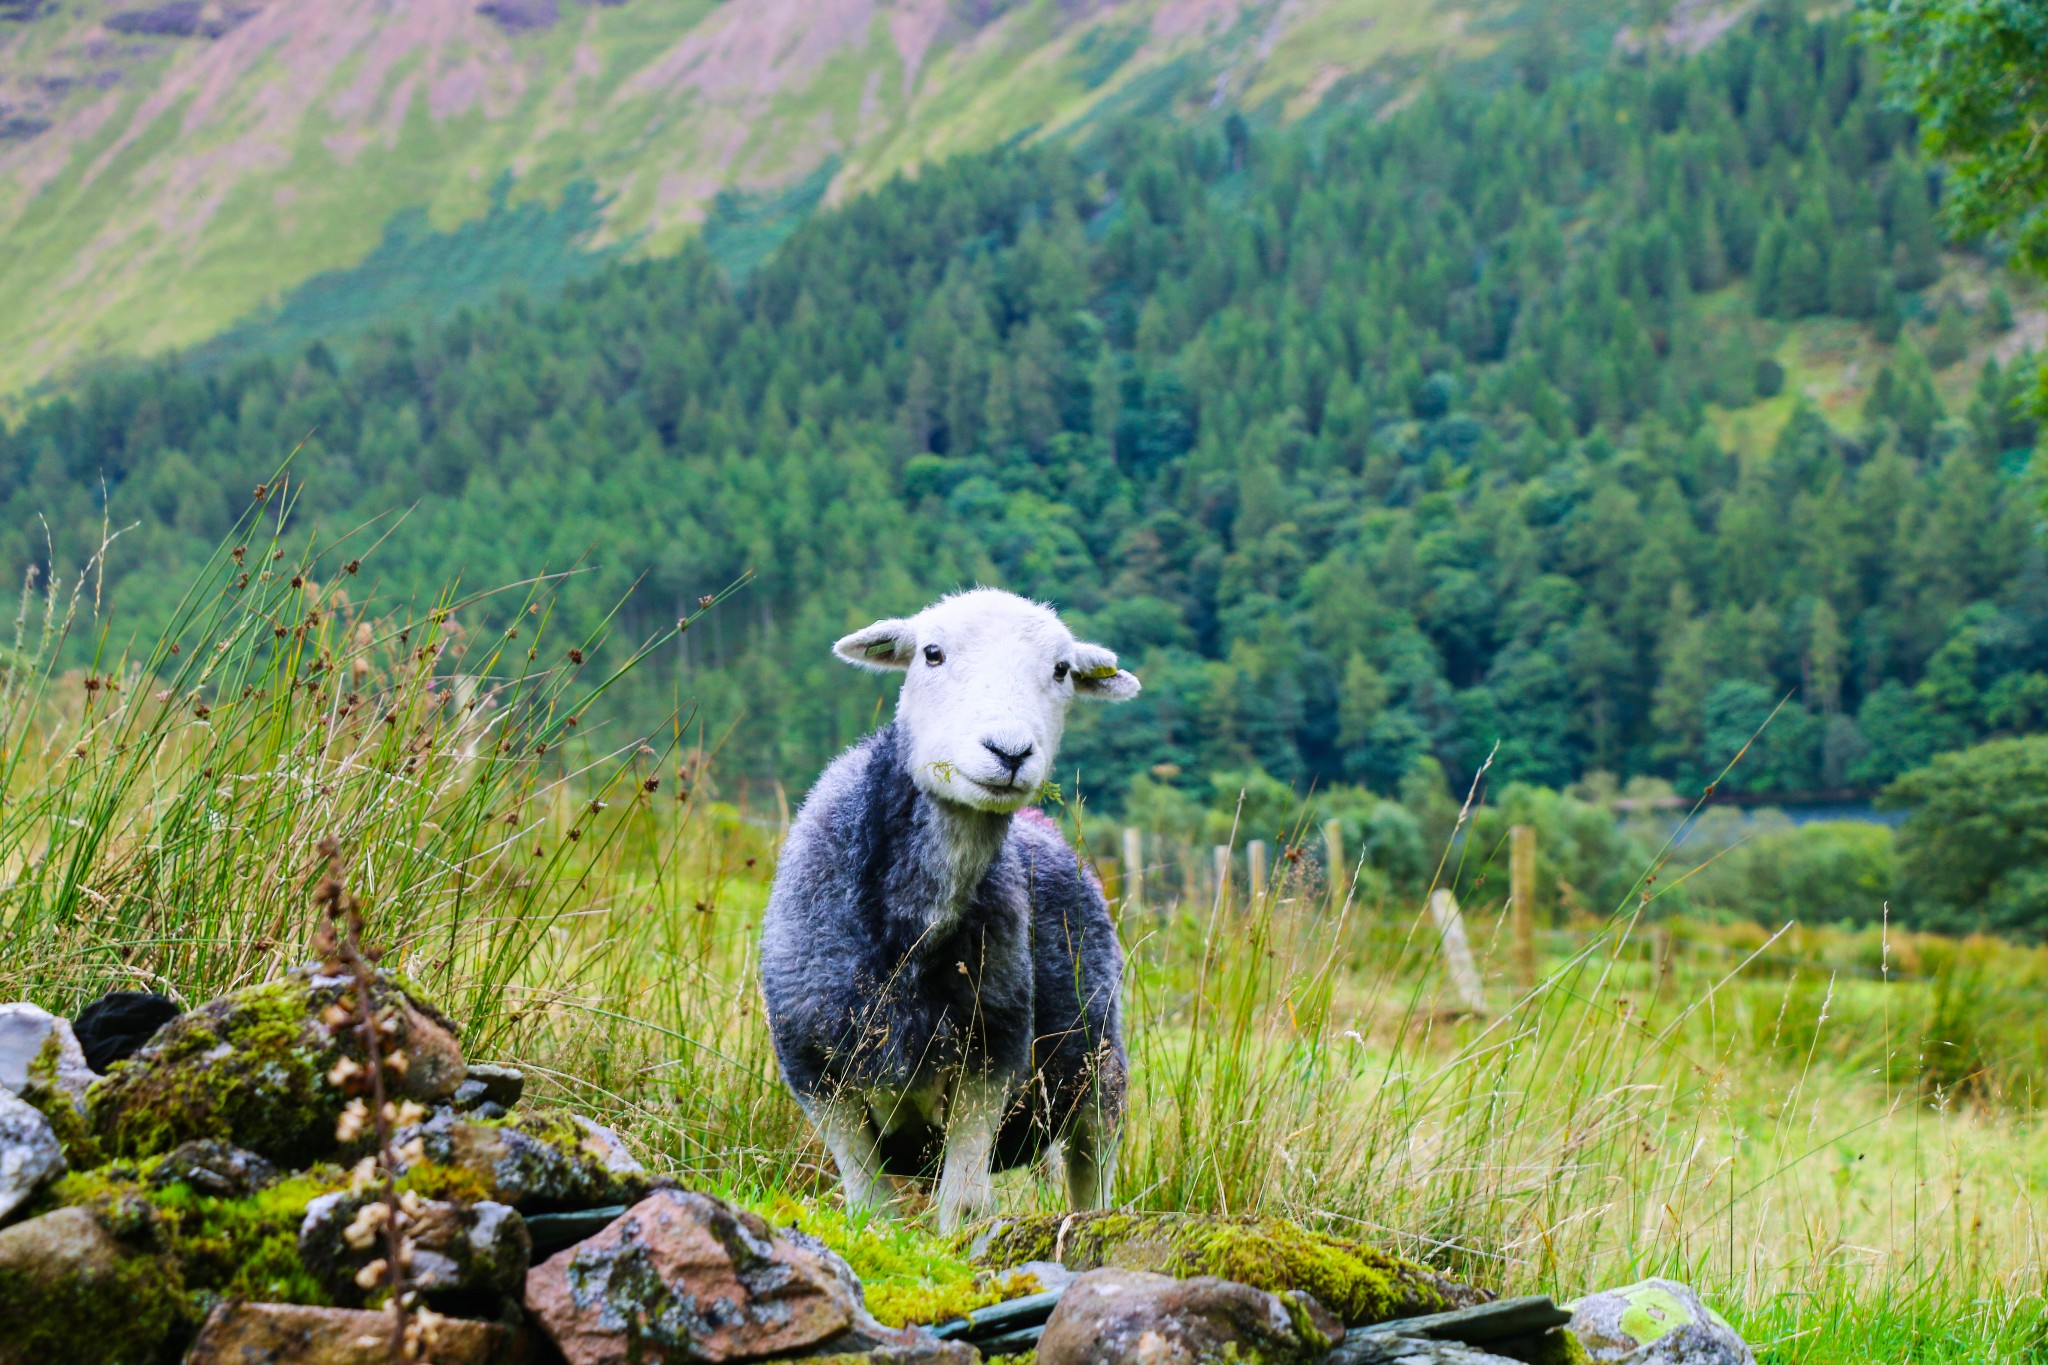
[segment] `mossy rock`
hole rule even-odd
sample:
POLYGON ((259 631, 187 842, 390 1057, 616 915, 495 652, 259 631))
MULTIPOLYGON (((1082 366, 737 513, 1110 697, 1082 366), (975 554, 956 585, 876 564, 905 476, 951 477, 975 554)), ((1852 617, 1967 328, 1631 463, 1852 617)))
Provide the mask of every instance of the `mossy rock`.
MULTIPOLYGON (((189 1140, 216 1139, 244 1147, 284 1167, 301 1166, 336 1154, 335 1129, 346 1098, 327 1075, 344 1055, 363 1061, 355 1029, 329 1030, 320 1017, 330 1007, 353 996, 353 980, 301 968, 280 979, 234 992, 169 1022, 137 1055, 117 1064, 87 1092, 93 1134, 107 1157, 134 1158, 158 1154, 189 1140)), ((394 1044, 408 1053, 403 1077, 388 1074, 392 1095, 432 1100, 449 1095, 462 1080, 462 1064, 450 1025, 386 981, 378 1003, 396 1003, 399 1027, 394 1044)))
MULTIPOLYGON (((503 1204, 487 1201, 466 1203, 422 1199, 406 1201, 411 1216, 406 1231, 412 1248, 408 1285, 430 1309, 463 1317, 497 1317, 509 1309, 515 1316, 531 1258, 531 1243, 521 1216, 503 1204)), ((381 1236, 360 1247, 350 1244, 345 1233, 365 1206, 383 1201, 383 1190, 375 1186, 358 1191, 341 1190, 318 1196, 309 1203, 298 1233, 299 1259, 338 1305, 351 1308, 376 1306, 388 1299, 388 1290, 365 1290, 357 1276, 366 1264, 385 1255, 381 1236)))
POLYGON ((67 1162, 75 1170, 97 1165, 103 1158, 80 1099, 83 1092, 78 1066, 72 1062, 78 1046, 67 1034, 53 1030, 27 1068, 26 1081, 18 1097, 44 1114, 63 1151, 67 1162))
POLYGON ((1533 1339, 1525 1338, 1487 1348, 1531 1365, 1592 1365, 1592 1359, 1585 1346, 1569 1328, 1556 1328, 1533 1339))
POLYGON ((1293 1290, 1305 1291, 1351 1326, 1440 1312, 1487 1300, 1486 1292, 1450 1280, 1422 1266, 1358 1242, 1274 1218, 1230 1218, 1190 1214, 1136 1214, 1104 1211, 1074 1215, 1047 1214, 1000 1220, 971 1235, 972 1253, 985 1265, 1004 1268, 1035 1260, 1058 1261, 1078 1272, 1106 1266, 1171 1275, 1178 1278, 1205 1275, 1246 1284, 1278 1294, 1293 1290))
POLYGON ((125 1242, 152 1247, 155 1258, 174 1271, 178 1289, 172 1317, 179 1332, 193 1331, 216 1303, 229 1298, 328 1306, 332 1299, 300 1260, 298 1237, 308 1204, 316 1197, 346 1187, 348 1178, 338 1166, 326 1165, 290 1176, 245 1196, 226 1198, 204 1194, 181 1180, 158 1180, 167 1157, 68 1174, 43 1193, 38 1208, 83 1210, 125 1242))
POLYGON ((0 1230, 0 1365, 150 1365, 178 1329, 184 1297, 176 1261, 162 1254, 155 1223, 145 1210, 130 1209, 123 1234, 84 1207, 67 1207, 0 1230))
POLYGON ((408 1186, 428 1198, 462 1201, 492 1200, 527 1213, 638 1203, 656 1184, 609 1130, 562 1110, 531 1110, 500 1119, 478 1119, 445 1112, 398 1134, 399 1148, 417 1153, 405 1170, 408 1186))

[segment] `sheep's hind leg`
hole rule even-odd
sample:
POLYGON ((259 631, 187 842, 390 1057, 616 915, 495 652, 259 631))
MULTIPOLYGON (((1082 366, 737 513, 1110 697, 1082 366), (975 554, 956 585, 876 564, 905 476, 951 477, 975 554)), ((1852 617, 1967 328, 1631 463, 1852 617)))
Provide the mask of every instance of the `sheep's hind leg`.
POLYGON ((1117 1153, 1117 1138, 1114 1129, 1105 1129, 1098 1116, 1089 1109, 1076 1115, 1059 1144, 1059 1168, 1063 1170, 1071 1211, 1082 1212, 1106 1208, 1111 1204, 1117 1153))
POLYGON ((937 1195, 939 1230, 948 1234, 994 1211, 995 1197, 991 1167, 996 1133, 1008 1095, 1008 1087, 985 1075, 966 1074, 959 1079, 948 1107, 945 1144, 937 1195))
POLYGON ((800 1104, 839 1168, 847 1209, 867 1208, 892 1215, 898 1209, 898 1193, 883 1171, 877 1147, 880 1138, 862 1097, 850 1091, 841 1091, 828 1098, 800 1097, 800 1104))

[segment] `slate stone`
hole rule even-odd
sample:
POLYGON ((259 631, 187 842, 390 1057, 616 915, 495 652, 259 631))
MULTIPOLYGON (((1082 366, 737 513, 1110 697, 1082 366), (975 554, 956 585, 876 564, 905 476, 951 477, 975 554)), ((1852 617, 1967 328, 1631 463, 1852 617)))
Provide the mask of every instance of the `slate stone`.
POLYGON ((1492 1354, 1483 1348, 1459 1342, 1376 1333, 1369 1336, 1351 1336, 1328 1357, 1326 1365, 1521 1365, 1518 1357, 1492 1354))
POLYGON ((486 1105, 496 1106, 499 1111, 486 1117, 497 1117, 517 1105, 523 1095, 525 1076, 518 1068, 496 1064, 472 1063, 467 1067, 467 1077, 450 1098, 452 1107, 459 1111, 475 1111, 486 1105))

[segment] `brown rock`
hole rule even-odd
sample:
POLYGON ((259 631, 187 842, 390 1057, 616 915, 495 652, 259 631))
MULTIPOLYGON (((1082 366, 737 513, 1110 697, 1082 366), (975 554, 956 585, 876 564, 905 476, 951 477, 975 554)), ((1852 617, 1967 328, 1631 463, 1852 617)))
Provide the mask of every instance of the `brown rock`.
MULTIPOLYGON (((840 1279, 820 1258, 780 1236, 761 1219, 722 1201, 692 1192, 657 1190, 593 1237, 533 1268, 526 1281, 527 1308, 572 1365, 663 1365, 663 1361, 720 1362, 802 1351, 841 1339, 864 1316, 840 1279)), ((848 1340, 841 1349, 864 1350, 866 1345, 848 1340)))
POLYGON ((1344 1334, 1343 1327, 1307 1294, 1279 1296, 1235 1282, 1205 1277, 1178 1280, 1146 1272, 1102 1268, 1078 1277, 1068 1288, 1048 1322, 1038 1345, 1039 1365, 1195 1365, 1253 1359, 1276 1365, 1319 1363, 1344 1334))
MULTIPOLYGON (((285 1304, 228 1301, 215 1306, 184 1358, 184 1365, 388 1365, 391 1360, 391 1318, 381 1312, 285 1304)), ((489 1322, 444 1317, 417 1319, 425 1336, 423 1357, 437 1365, 523 1365, 531 1359, 531 1341, 524 1330, 489 1322)))
POLYGON ((429 1100, 443 1100, 453 1096, 466 1079, 467 1069, 453 1024, 440 1013, 401 992, 398 1002, 403 1026, 399 1034, 408 1060, 401 1086, 403 1094, 429 1100))

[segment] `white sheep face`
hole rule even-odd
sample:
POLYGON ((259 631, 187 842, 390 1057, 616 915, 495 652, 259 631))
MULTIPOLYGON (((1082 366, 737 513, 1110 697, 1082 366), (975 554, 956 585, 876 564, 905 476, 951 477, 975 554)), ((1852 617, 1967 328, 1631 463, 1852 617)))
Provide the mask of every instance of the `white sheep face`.
POLYGON ((1011 812, 1025 805, 1052 771, 1069 704, 1077 697, 1123 701, 1138 694, 1140 685, 1107 648, 1076 640, 1052 609, 999 589, 978 589, 945 597, 913 617, 881 620, 836 642, 835 652, 846 661, 872 670, 905 672, 897 712, 914 781, 932 797, 989 812, 1011 812))

